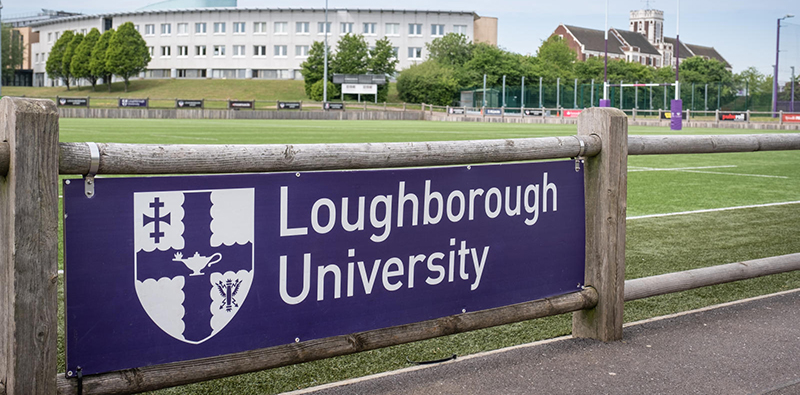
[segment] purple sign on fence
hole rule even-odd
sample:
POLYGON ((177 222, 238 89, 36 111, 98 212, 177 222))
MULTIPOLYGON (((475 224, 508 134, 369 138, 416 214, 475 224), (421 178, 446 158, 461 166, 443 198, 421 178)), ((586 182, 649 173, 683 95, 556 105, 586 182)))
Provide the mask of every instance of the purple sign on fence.
POLYGON ((410 323, 579 291, 584 278, 584 246, 585 238, 583 170, 576 172, 572 161, 386 170, 96 179, 94 196, 87 198, 81 180, 64 180, 67 375, 81 368, 84 375, 226 354, 410 323))

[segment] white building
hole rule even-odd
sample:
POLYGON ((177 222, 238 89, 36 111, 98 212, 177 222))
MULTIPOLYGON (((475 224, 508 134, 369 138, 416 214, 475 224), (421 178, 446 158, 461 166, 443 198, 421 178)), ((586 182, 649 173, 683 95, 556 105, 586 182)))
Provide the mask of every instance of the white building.
MULTIPOLYGON (((95 27, 101 32, 131 21, 147 43, 152 57, 143 78, 215 78, 302 79, 299 66, 307 57, 313 42, 324 40, 327 33, 328 43, 334 50, 340 36, 350 33, 363 35, 370 46, 383 37, 388 37, 394 48, 400 70, 427 58, 425 44, 447 33, 462 33, 469 40, 497 45, 497 19, 477 16, 474 12, 367 9, 333 9, 328 11, 328 21, 326 29, 324 9, 266 9, 216 8, 156 9, 138 11, 99 15, 83 15, 38 22, 31 25, 39 34, 39 42, 32 44, 34 77, 34 86, 48 86, 61 84, 48 78, 45 71, 46 60, 51 48, 62 32, 69 30, 85 34, 95 27)), ((166 7, 176 2, 164 2, 157 6, 166 7)))

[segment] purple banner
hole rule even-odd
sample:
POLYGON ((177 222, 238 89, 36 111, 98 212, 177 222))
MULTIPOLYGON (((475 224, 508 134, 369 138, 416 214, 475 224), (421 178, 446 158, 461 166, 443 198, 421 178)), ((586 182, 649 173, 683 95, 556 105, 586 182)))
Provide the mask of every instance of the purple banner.
POLYGON ((81 367, 84 375, 213 356, 381 328, 518 303, 578 291, 584 279, 584 247, 585 239, 583 170, 576 172, 573 161, 387 170, 96 179, 94 197, 86 198, 82 180, 64 180, 67 375, 81 367))

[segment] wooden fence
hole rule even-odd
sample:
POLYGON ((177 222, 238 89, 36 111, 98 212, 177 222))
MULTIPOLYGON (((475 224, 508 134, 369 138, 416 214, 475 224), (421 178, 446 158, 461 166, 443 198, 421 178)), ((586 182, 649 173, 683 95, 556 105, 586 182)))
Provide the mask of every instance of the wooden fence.
POLYGON ((101 159, 94 165, 87 143, 58 143, 58 110, 51 101, 4 97, 0 103, 0 394, 76 394, 79 381, 56 372, 58 224, 58 174, 86 174, 95 165, 99 174, 125 174, 262 172, 448 165, 578 157, 585 156, 586 236, 586 286, 580 292, 488 310, 467 313, 394 327, 290 344, 222 356, 87 376, 80 383, 84 394, 133 393, 272 368, 573 311, 573 335, 607 341, 622 339, 623 301, 763 275, 800 269, 800 253, 646 278, 624 281, 628 155, 734 152, 800 149, 800 134, 708 136, 627 136, 627 115, 616 109, 586 109, 580 116, 577 136, 503 140, 367 144, 259 145, 171 145, 97 144, 101 159))

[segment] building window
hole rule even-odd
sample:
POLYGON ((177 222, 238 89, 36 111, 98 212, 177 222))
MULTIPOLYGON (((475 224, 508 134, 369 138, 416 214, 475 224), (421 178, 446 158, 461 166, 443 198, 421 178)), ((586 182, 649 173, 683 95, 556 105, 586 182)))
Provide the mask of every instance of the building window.
POLYGON ((366 35, 375 35, 376 33, 376 23, 363 23, 363 34, 366 35))
POLYGON ((254 47, 254 56, 258 57, 262 57, 266 56, 266 45, 257 45, 255 46, 254 47))
POLYGON ((51 32, 49 33, 48 34, 48 43, 52 43, 52 32, 51 32))
POLYGON ((205 23, 195 23, 195 33, 198 34, 206 34, 207 32, 207 24, 205 23))
POLYGON ((274 25, 274 34, 287 34, 288 32, 288 23, 286 22, 275 22, 274 25))
POLYGON ((220 57, 225 56, 225 46, 223 45, 215 45, 213 55, 217 57, 220 57))
POLYGON ((135 30, 138 32, 140 32, 140 27, 137 23, 137 25, 134 25, 135 30))
POLYGON ((323 22, 318 22, 318 33, 321 34, 330 34, 331 26, 331 22, 327 22, 327 24, 323 22))
POLYGON ((453 32, 457 34, 467 35, 467 25, 454 25, 453 28, 453 32))
POLYGON ((274 56, 277 57, 286 57, 287 55, 287 46, 285 45, 275 45, 274 48, 274 56))
POLYGON ((437 37, 439 37, 444 35, 444 25, 440 24, 435 24, 431 25, 431 35, 437 37))
POLYGON ((155 25, 153 24, 146 24, 145 27, 145 34, 146 36, 150 36, 155 34, 155 25))
POLYGON ((188 56, 188 46, 178 46, 178 56, 180 57, 184 57, 188 56))
POLYGON ((409 36, 421 36, 422 34, 422 24, 410 24, 408 25, 409 29, 409 36))
POLYGON ((388 36, 397 36, 400 34, 399 31, 400 24, 398 23, 386 23, 385 27, 386 29, 386 33, 384 33, 388 36))
POLYGON ((245 27, 245 22, 234 22, 233 25, 234 30, 234 34, 243 34, 246 32, 245 27))
POLYGON ((204 45, 197 45, 199 46, 195 46, 195 56, 202 57, 202 56, 206 56, 207 52, 206 46, 204 45))
POLYGON ((161 46, 161 56, 163 57, 167 57, 171 56, 171 47, 169 46, 161 46))
POLYGON ((82 35, 86 35, 87 29, 83 28, 82 30, 81 28, 80 34, 82 35))
POLYGON ((266 22, 254 22, 253 25, 253 30, 254 34, 266 34, 267 24, 266 22))
POLYGON ((161 24, 161 35, 170 35, 171 33, 171 24, 167 23, 163 23, 165 24, 161 24))
POLYGON ((296 22, 296 33, 299 34, 308 34, 309 32, 309 22, 296 22))
POLYGON ((188 23, 178 23, 177 26, 177 34, 180 35, 184 35, 188 34, 188 23))
POLYGON ((154 56, 154 47, 152 46, 148 46, 148 52, 151 57, 154 56))
POLYGON ((215 22, 214 25, 214 33, 217 34, 224 34, 226 31, 226 26, 225 22, 215 22))
POLYGON ((298 57, 308 57, 309 46, 307 45, 298 45, 296 46, 295 47, 295 56, 298 57))
POLYGON ((340 23, 340 33, 343 34, 353 33, 353 27, 354 23, 350 22, 344 22, 340 23))
POLYGON ((234 45, 233 48, 233 56, 236 57, 241 57, 245 56, 245 46, 243 45, 234 45))
POLYGON ((408 58, 411 59, 421 59, 422 57, 422 48, 420 47, 409 47, 408 50, 408 58))
POLYGON ((399 57, 399 47, 392 47, 393 58, 398 59, 399 57))

